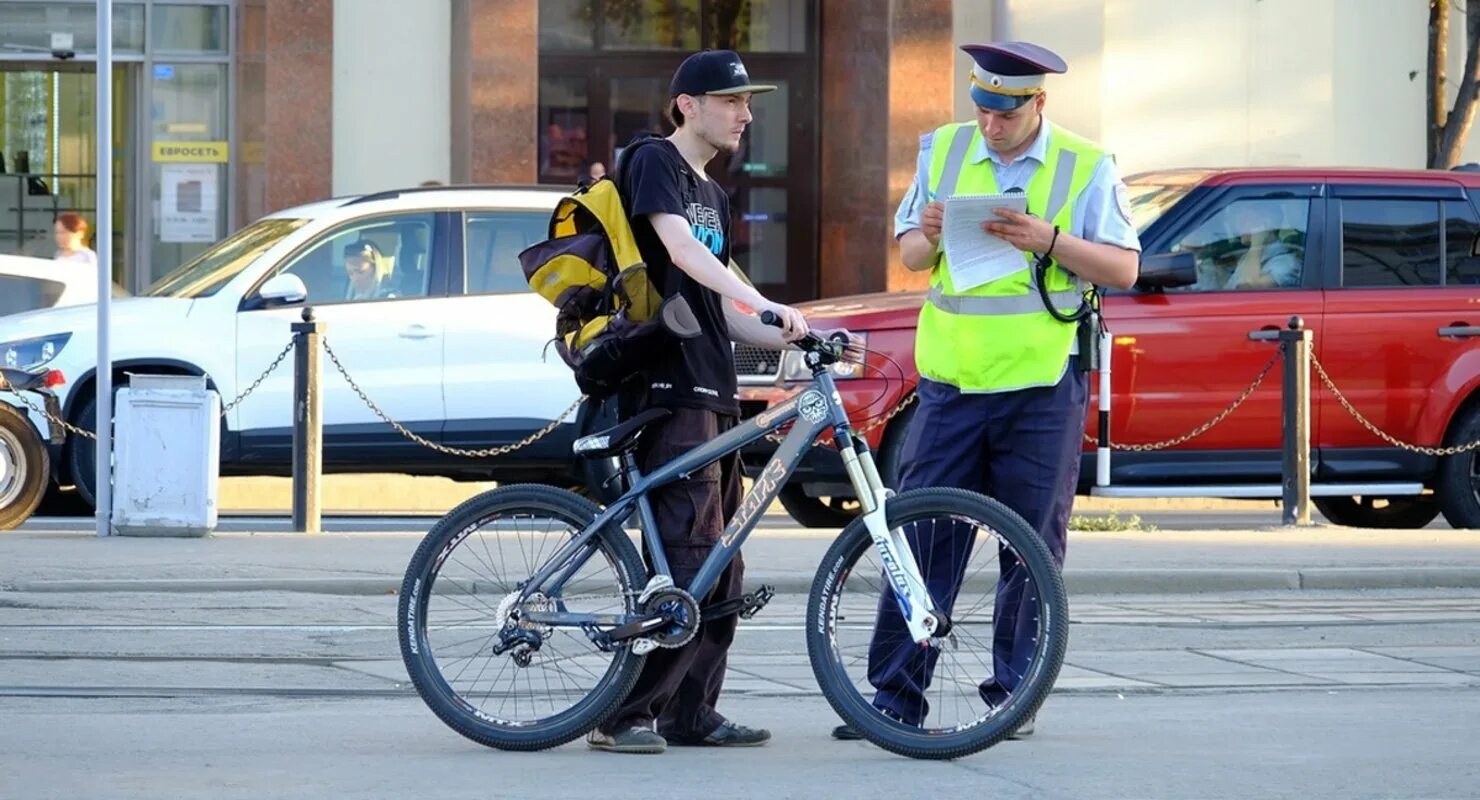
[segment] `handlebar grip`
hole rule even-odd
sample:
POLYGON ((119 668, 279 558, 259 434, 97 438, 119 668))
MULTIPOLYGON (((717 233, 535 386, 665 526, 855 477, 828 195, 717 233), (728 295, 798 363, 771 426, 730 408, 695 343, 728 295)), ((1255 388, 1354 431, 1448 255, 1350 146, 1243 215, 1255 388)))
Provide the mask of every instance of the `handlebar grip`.
POLYGON ((780 316, 771 311, 767 310, 760 313, 760 319, 763 324, 774 327, 783 327, 780 316))

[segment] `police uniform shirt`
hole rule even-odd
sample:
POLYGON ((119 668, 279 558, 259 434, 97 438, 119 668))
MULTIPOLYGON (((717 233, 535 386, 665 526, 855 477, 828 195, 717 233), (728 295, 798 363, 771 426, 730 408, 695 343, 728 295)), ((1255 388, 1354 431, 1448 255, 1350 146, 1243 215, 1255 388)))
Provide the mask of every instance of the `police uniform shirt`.
MULTIPOLYGON (((1076 199, 1069 234, 1091 242, 1109 244, 1140 252, 1141 246, 1132 218, 1127 190, 1111 157, 1106 154, 1096 167, 1089 183, 1076 199)), ((1028 149, 1011 163, 1005 163, 978 133, 968 163, 975 166, 990 159, 1000 192, 1016 187, 1025 191, 1036 170, 1044 165, 1048 149, 1051 127, 1045 117, 1036 138, 1028 149)), ((932 156, 932 134, 922 136, 915 176, 895 215, 895 239, 921 227, 921 213, 930 200, 928 181, 932 156)))

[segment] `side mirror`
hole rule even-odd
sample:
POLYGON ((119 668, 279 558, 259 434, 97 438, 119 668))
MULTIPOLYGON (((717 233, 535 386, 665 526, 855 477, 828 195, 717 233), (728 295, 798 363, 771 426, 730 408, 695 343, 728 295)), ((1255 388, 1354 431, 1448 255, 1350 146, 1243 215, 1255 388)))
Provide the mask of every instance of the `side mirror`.
POLYGON ((259 290, 257 308, 269 308, 300 303, 307 299, 307 290, 305 284, 299 276, 289 273, 284 273, 275 276, 266 281, 259 290))
POLYGON ((1185 251, 1146 256, 1141 259, 1139 276, 1135 286, 1138 290, 1149 292, 1157 292, 1195 284, 1198 278, 1194 253, 1185 251))

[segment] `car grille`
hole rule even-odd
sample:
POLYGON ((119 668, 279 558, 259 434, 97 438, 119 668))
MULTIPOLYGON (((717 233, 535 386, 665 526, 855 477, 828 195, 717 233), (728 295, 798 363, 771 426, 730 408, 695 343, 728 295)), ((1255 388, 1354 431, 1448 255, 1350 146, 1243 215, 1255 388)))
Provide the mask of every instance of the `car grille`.
POLYGON ((734 355, 739 383, 748 384, 772 383, 779 374, 781 351, 768 349, 746 344, 736 343, 734 351, 734 355))

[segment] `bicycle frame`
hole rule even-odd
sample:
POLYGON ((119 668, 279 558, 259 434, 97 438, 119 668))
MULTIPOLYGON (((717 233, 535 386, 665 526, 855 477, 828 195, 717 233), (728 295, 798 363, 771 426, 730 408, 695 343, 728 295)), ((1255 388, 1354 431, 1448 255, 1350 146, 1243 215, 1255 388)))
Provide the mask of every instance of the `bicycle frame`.
MULTIPOLYGON (((901 610, 916 642, 926 642, 940 622, 912 553, 902 535, 889 530, 884 513, 885 501, 893 493, 884 486, 866 442, 851 435, 851 426, 832 377, 825 367, 813 366, 813 381, 789 398, 645 476, 638 473, 630 454, 623 460, 634 485, 549 559, 521 588, 519 603, 537 591, 548 597, 558 597, 561 588, 596 550, 585 546, 604 526, 618 525, 636 509, 655 573, 641 599, 654 591, 674 585, 647 494, 654 489, 684 477, 760 439, 790 422, 796 422, 739 506, 689 586, 681 587, 697 600, 706 596, 818 437, 829 428, 862 505, 866 523, 883 562, 901 610)), ((530 622, 554 626, 617 626, 646 618, 642 616, 526 610, 521 617, 530 622)))

